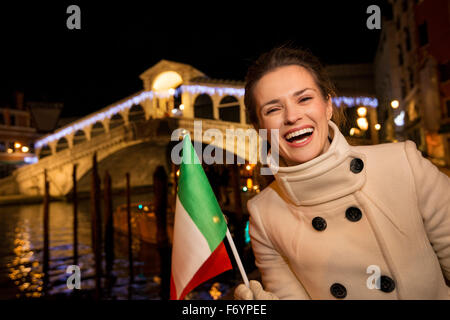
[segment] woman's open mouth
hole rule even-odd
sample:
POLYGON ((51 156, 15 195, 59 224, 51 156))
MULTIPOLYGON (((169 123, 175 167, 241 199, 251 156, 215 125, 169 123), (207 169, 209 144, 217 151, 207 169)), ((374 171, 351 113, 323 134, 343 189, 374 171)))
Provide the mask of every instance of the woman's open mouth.
POLYGON ((303 146, 307 144, 312 140, 312 136, 314 132, 314 128, 312 127, 309 127, 301 129, 294 131, 292 131, 288 133, 284 136, 285 140, 287 141, 289 145, 295 147, 299 147, 303 146))

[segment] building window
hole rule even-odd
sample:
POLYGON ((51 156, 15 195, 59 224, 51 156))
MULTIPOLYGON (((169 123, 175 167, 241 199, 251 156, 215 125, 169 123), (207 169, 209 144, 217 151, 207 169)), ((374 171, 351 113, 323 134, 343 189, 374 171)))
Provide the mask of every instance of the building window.
POLYGON ((403 12, 406 12, 408 8, 408 0, 402 0, 402 8, 403 12))
POLYGON ((406 96, 406 85, 404 80, 402 78, 401 83, 401 93, 403 98, 407 97, 406 96))
POLYGON ((398 47, 398 62, 400 66, 402 66, 404 61, 403 62, 403 58, 402 49, 400 45, 398 47))
POLYGON ((419 25, 418 29, 419 33, 419 42, 420 46, 424 46, 424 45, 428 44, 428 37, 427 22, 425 22, 420 25, 419 25))
POLYGON ((9 119, 10 121, 9 125, 11 126, 15 126, 16 124, 16 119, 15 115, 10 114, 9 119))
POLYGON ((413 68, 408 68, 409 78, 409 82, 411 90, 413 88, 415 84, 414 83, 414 73, 412 69, 413 68))
POLYGON ((4 141, 0 141, 0 152, 6 152, 6 143, 4 141))
POLYGON ((448 62, 444 64, 440 64, 438 67, 440 76, 440 81, 443 82, 444 82, 450 79, 450 62, 448 62))
POLYGON ((411 49, 411 43, 409 31, 407 28, 404 28, 405 38, 405 46, 407 51, 409 52, 411 49))

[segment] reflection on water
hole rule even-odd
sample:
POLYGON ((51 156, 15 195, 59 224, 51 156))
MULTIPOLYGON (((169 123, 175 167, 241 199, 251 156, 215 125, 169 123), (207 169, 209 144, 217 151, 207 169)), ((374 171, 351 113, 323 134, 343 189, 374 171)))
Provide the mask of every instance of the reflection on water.
MULTIPOLYGON (((27 298, 38 298, 43 296, 43 209, 41 204, 32 205, 0 206, 0 299, 27 298)), ((69 296, 72 292, 67 286, 67 279, 72 275, 66 273, 67 267, 73 264, 73 209, 71 203, 63 202, 50 202, 50 249, 49 276, 50 286, 48 294, 54 296, 69 296)), ((155 245, 140 241, 136 237, 133 241, 134 272, 135 276, 132 286, 132 299, 160 299, 159 293, 161 280, 159 276, 159 255, 155 245)), ((81 292, 93 291, 95 284, 94 258, 91 247, 91 222, 89 210, 89 200, 79 201, 78 224, 78 249, 79 255, 78 264, 81 270, 81 292)), ((129 299, 129 286, 128 249, 126 236, 116 232, 114 244, 115 256, 113 274, 115 280, 110 295, 103 297, 107 299, 129 299)), ((218 299, 228 292, 235 282, 233 272, 228 272, 202 285, 185 298, 189 299, 218 299)), ((132 202, 144 201, 148 200, 148 196, 144 194, 132 196, 132 202)), ((120 197, 115 197, 113 203, 114 208, 124 203, 126 198, 120 197)), ((103 278, 103 287, 107 284, 103 278)))
MULTIPOLYGON (((41 296, 43 281, 42 282, 43 274, 38 271, 40 263, 34 258, 34 252, 30 247, 30 227, 29 220, 25 219, 22 226, 15 227, 14 231, 15 235, 14 242, 14 250, 13 248, 14 256, 12 262, 7 264, 7 268, 9 269, 9 277, 23 294, 27 297, 39 297, 41 296)), ((20 292, 15 297, 21 297, 20 292)))

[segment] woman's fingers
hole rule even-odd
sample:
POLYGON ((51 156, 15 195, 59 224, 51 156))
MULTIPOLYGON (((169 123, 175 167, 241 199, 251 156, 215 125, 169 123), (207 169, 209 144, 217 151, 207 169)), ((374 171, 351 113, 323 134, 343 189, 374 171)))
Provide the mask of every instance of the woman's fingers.
POLYGON ((249 288, 243 284, 241 284, 236 288, 234 292, 234 296, 236 300, 279 300, 279 298, 274 294, 270 292, 265 291, 262 286, 261 283, 255 280, 251 280, 249 283, 249 288))
POLYGON ((243 284, 241 284, 235 289, 234 294, 234 296, 236 300, 253 300, 254 298, 252 291, 248 287, 243 284))
POLYGON ((254 299, 257 300, 279 300, 279 298, 274 294, 263 289, 261 283, 257 281, 253 280, 251 280, 249 284, 250 288, 253 293, 254 299))

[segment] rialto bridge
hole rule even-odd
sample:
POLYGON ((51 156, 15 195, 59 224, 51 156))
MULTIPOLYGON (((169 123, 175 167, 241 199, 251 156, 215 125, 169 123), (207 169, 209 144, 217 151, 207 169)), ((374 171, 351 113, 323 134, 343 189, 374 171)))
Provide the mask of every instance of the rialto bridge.
MULTIPOLYGON (((0 181, 0 195, 43 195, 44 170, 47 170, 51 196, 64 196, 71 192, 73 165, 77 164, 77 180, 81 191, 89 191, 93 154, 97 154, 100 175, 107 170, 111 174, 114 188, 122 189, 125 185, 125 173, 130 172, 133 186, 152 186, 152 177, 155 167, 163 164, 170 173, 170 152, 172 147, 171 136, 174 130, 181 128, 189 131, 193 141, 203 139, 202 143, 215 145, 235 154, 241 159, 249 160, 259 150, 248 139, 244 139, 245 143, 226 145, 225 141, 215 137, 194 136, 194 121, 202 120, 202 133, 213 131, 224 136, 227 129, 243 129, 237 133, 250 135, 254 132, 245 115, 243 82, 210 79, 203 73, 189 65, 165 60, 161 61, 140 75, 144 90, 60 128, 53 133, 42 137, 35 144, 35 152, 39 160, 35 163, 17 169, 12 175, 0 181)), ((376 99, 363 97, 346 98, 341 96, 338 101, 347 105, 355 104, 376 108, 376 99)))

